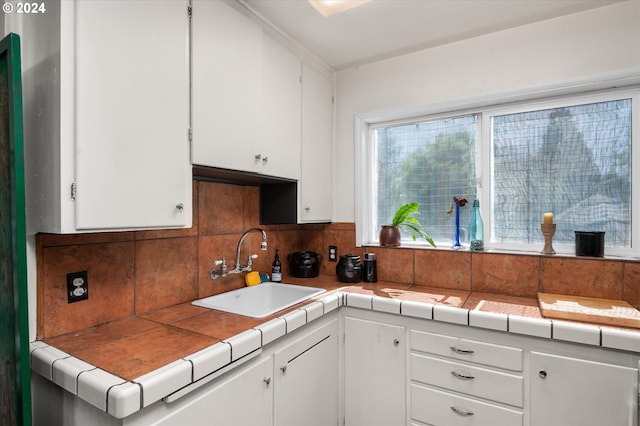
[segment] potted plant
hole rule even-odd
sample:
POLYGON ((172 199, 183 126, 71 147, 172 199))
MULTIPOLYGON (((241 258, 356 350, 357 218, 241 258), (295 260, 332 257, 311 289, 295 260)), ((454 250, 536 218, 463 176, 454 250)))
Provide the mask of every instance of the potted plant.
POLYGON ((409 233, 415 242, 417 236, 424 238, 430 244, 434 247, 436 246, 432 238, 422 229, 422 225, 415 215, 419 215, 419 203, 415 202, 411 202, 400 207, 396 212, 390 225, 382 225, 380 233, 380 245, 383 247, 396 247, 401 245, 401 230, 409 233))

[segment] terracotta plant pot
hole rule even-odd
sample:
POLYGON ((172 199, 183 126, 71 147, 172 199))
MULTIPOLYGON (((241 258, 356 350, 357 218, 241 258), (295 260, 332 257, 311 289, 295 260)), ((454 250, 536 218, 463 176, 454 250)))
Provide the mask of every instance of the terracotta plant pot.
POLYGON ((401 245, 401 236, 399 228, 396 226, 386 225, 382 225, 380 233, 380 246, 385 247, 397 247, 401 245))

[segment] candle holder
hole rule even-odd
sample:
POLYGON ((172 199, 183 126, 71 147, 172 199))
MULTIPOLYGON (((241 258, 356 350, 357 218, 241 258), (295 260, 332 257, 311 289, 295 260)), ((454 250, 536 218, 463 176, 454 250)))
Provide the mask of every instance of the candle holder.
POLYGON ((545 243, 542 253, 547 254, 554 254, 556 253, 552 246, 552 239, 556 229, 556 224, 546 224, 542 223, 541 226, 541 230, 544 237, 545 243))

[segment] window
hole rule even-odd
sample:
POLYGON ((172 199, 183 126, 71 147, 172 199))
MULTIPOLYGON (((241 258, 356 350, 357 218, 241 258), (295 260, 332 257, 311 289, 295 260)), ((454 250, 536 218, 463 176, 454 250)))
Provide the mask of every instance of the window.
MULTIPOLYGON (((361 139, 357 152, 365 179, 360 184, 362 194, 358 202, 357 222, 360 229, 359 242, 377 244, 380 225, 388 224, 398 206, 411 201, 420 202, 420 220, 438 247, 451 247, 455 234, 455 219, 447 214, 454 196, 480 200, 485 226, 485 243, 487 247, 534 251, 540 251, 544 241, 539 227, 545 212, 553 212, 557 228, 554 240, 555 251, 570 253, 574 251, 575 231, 604 231, 607 254, 639 255, 640 204, 636 195, 640 189, 632 186, 632 170, 640 168, 640 149, 631 150, 638 142, 637 132, 631 132, 635 121, 640 119, 637 113, 639 99, 638 90, 627 90, 479 108, 448 112, 440 110, 437 114, 419 114, 397 118, 362 121, 361 139)), ((461 235, 464 242, 471 211, 471 205, 461 209, 461 235)), ((413 243, 408 235, 405 243, 413 243)))

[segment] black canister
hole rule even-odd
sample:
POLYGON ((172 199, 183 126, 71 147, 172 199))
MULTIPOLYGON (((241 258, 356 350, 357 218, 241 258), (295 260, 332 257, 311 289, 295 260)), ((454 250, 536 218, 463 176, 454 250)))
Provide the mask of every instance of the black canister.
POLYGON ((351 254, 347 254, 339 257, 340 259, 336 267, 336 274, 340 282, 351 283, 356 283, 360 281, 362 276, 362 266, 360 256, 351 254))
POLYGON ((575 231, 575 244, 576 256, 583 256, 604 257, 605 232, 595 231, 575 231))
POLYGON ((364 264, 362 276, 362 281, 367 282, 377 282, 377 270, 376 255, 373 253, 364 253, 364 264))

